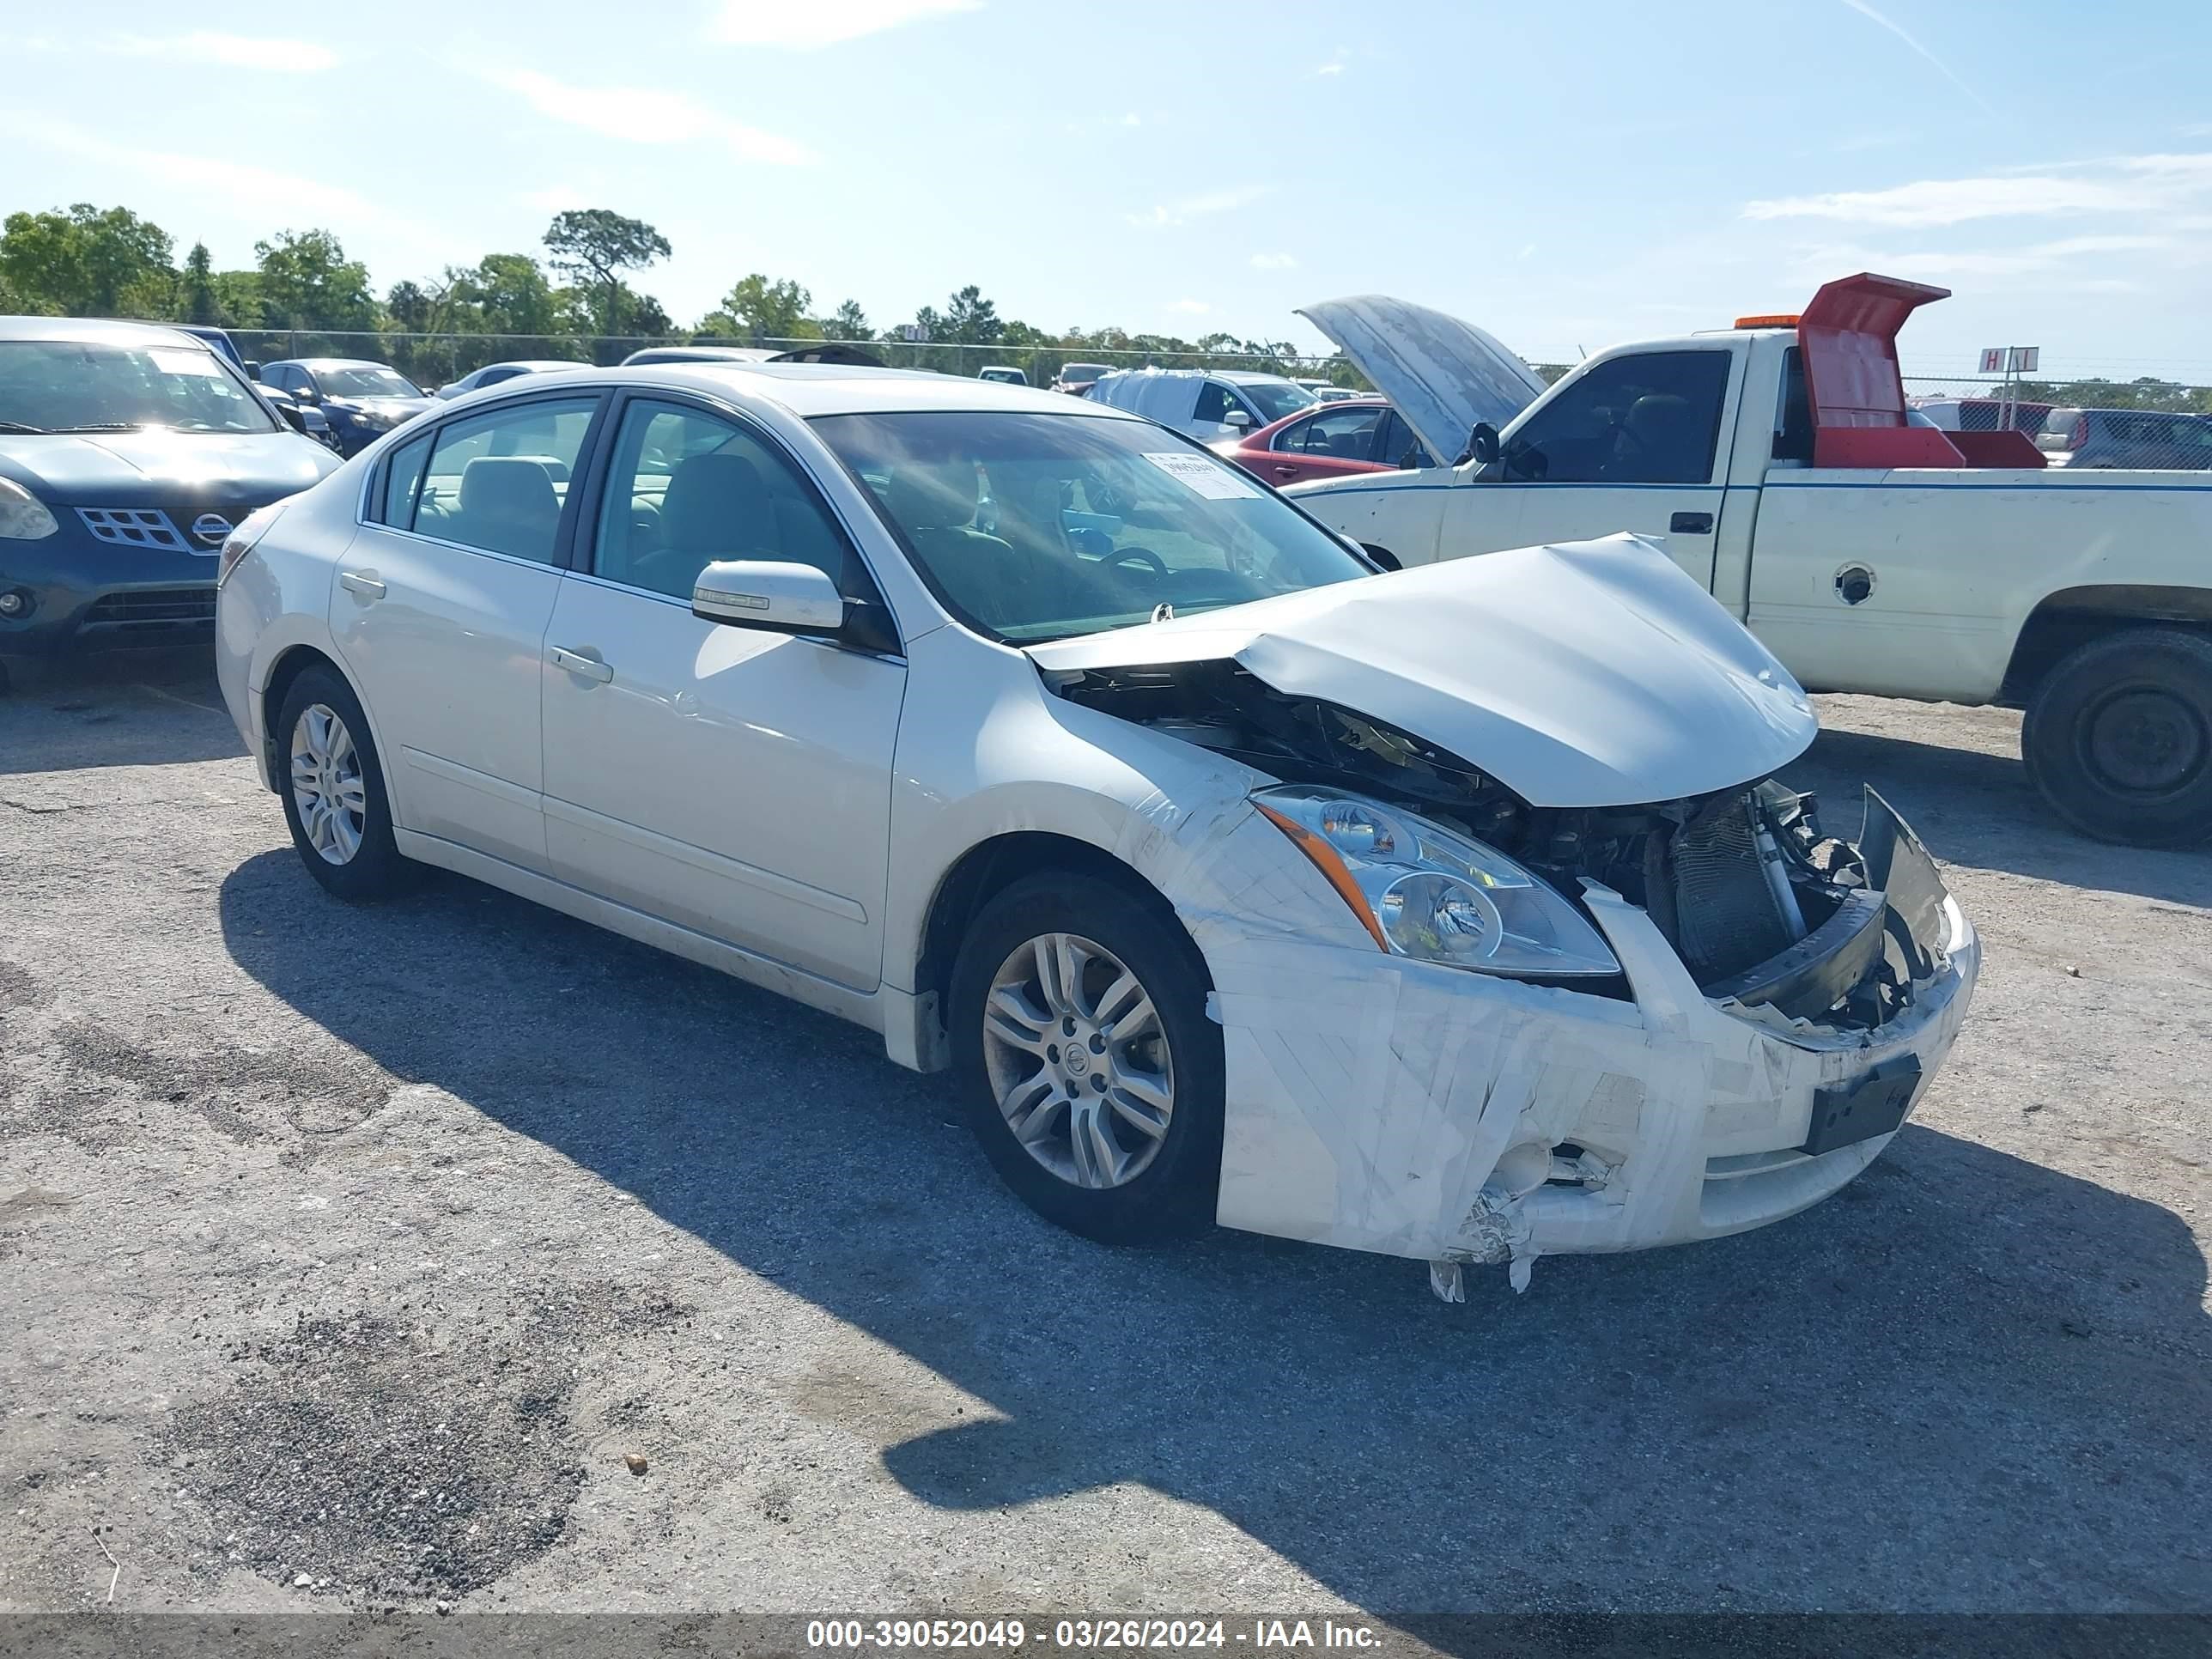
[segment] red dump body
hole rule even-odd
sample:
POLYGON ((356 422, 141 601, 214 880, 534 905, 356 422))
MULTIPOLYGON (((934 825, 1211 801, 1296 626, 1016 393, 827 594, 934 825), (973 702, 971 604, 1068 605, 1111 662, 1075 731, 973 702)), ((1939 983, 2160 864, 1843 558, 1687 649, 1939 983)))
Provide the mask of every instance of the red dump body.
POLYGON ((1826 283, 1799 317, 1799 338, 1814 429, 1814 465, 1820 467, 1879 468, 2041 467, 2045 459, 2026 435, 2014 431, 1951 432, 1909 425, 1895 340, 1903 323, 1917 307, 1948 296, 1949 290, 1866 272, 1826 283))

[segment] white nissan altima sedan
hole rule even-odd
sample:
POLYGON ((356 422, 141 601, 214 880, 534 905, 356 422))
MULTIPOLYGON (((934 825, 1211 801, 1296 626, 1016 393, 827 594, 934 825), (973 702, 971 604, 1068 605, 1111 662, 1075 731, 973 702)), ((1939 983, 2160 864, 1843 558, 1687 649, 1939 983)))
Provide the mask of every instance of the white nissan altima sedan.
POLYGON ((316 881, 343 900, 388 895, 424 864, 458 871, 878 1030, 896 1063, 959 1069, 976 1134, 1007 1184, 1049 1218, 1097 1238, 1146 1239, 1218 1224, 1426 1261, 1439 1293, 1457 1295, 1463 1262, 1509 1262, 1516 1285, 1540 1254, 1627 1249, 1741 1231, 1805 1208, 1856 1175, 1895 1133, 1954 1039, 1979 966, 1977 938, 1916 838, 1871 792, 1856 841, 1824 831, 1811 801, 1771 780, 1814 735, 1805 696, 1767 653, 1650 544, 1625 537, 1389 572, 1195 443, 1103 405, 969 380, 842 366, 672 366, 540 374, 421 416, 300 496, 252 515, 222 550, 217 644, 222 692, 316 881))

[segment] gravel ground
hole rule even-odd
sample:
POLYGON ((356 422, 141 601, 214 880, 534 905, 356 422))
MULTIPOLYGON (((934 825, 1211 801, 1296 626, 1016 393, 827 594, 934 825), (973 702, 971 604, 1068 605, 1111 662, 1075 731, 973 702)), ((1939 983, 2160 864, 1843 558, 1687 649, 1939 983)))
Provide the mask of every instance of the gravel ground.
POLYGON ((202 672, 89 672, 0 702, 0 1608, 125 1607, 926 1610, 2196 1609, 2212 1607, 2212 1392, 2204 1247, 2212 1217, 2203 1121, 2212 1055, 2212 856, 2098 848, 2039 817, 2014 759, 2015 714, 1851 698, 1822 699, 1828 732, 1790 776, 1842 806, 1865 777, 1922 831, 1988 942, 1980 998, 1950 1064, 1889 1154, 1838 1199, 1770 1231, 1678 1251, 1542 1261, 1525 1297, 1484 1272, 1460 1308, 1435 1303, 1419 1265, 1228 1235, 1178 1252, 1108 1252, 1049 1230, 996 1185, 938 1082, 895 1070, 866 1034, 455 878, 386 908, 348 909, 310 883, 202 672))

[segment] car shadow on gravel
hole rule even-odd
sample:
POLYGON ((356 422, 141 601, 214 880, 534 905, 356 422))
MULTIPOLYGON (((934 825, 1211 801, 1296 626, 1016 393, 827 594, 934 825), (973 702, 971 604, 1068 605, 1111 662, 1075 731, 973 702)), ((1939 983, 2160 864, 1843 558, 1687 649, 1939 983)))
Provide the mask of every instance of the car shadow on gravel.
POLYGON ((1814 789, 1822 801, 1824 824, 1831 832, 1857 835, 1862 784, 1871 784, 1906 819, 1939 860, 2100 890, 2125 892, 2166 902, 2212 909, 2212 850, 2142 848, 2106 844, 2069 829, 2050 811, 2029 782, 2020 759, 1888 735, 1825 728, 1807 753, 1780 773, 1793 787, 1814 789))
POLYGON ((35 666, 0 696, 0 775, 179 763, 240 757, 246 751, 227 710, 207 651, 192 653, 117 653, 35 666))
MULTIPOLYGON (((985 1510, 1131 1481, 1218 1513, 1348 1601, 1369 1609, 2203 1607, 2212 1595, 2202 1540, 2212 1528, 2212 1340, 2203 1308, 2207 1267, 2183 1220, 2158 1206, 1917 1126, 1851 1188, 1802 1217, 1737 1239, 1644 1255, 1542 1261, 1525 1297, 1480 1273, 1466 1307, 1436 1304, 1419 1264, 1225 1233, 1177 1250, 1107 1250, 1052 1230, 1000 1188, 956 1118, 951 1085, 892 1068, 870 1034, 457 878, 384 908, 348 908, 325 898, 284 849, 251 859, 225 881, 220 917, 231 955, 253 979, 398 1077, 429 1083, 639 1200, 731 1261, 900 1351, 990 1406, 990 1417, 880 1447, 887 1471, 915 1497, 949 1510, 985 1510)), ((862 1376, 796 1379, 799 1407, 865 1437, 883 1419, 862 1376)))

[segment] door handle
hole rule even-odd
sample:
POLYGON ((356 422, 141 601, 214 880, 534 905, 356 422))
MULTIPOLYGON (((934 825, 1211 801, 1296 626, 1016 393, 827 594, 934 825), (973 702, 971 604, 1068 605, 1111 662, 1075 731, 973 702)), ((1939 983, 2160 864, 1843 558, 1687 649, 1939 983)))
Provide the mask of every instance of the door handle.
POLYGON ((549 648, 549 659, 556 665, 571 673, 579 675, 600 684, 610 683, 614 677, 611 665, 599 657, 559 647, 552 647, 549 648))
POLYGON ((1689 534, 1710 534, 1713 530, 1714 518, 1711 513, 1694 512, 1678 512, 1672 514, 1669 525, 1669 532, 1689 534))
POLYGON ((363 600, 372 602, 385 596, 387 586, 370 571, 342 570, 337 574, 342 586, 363 600))
POLYGON ((1294 465, 1279 464, 1273 466, 1273 471, 1277 477, 1287 480, 1295 479, 1297 475, 1298 469, 1294 465))

